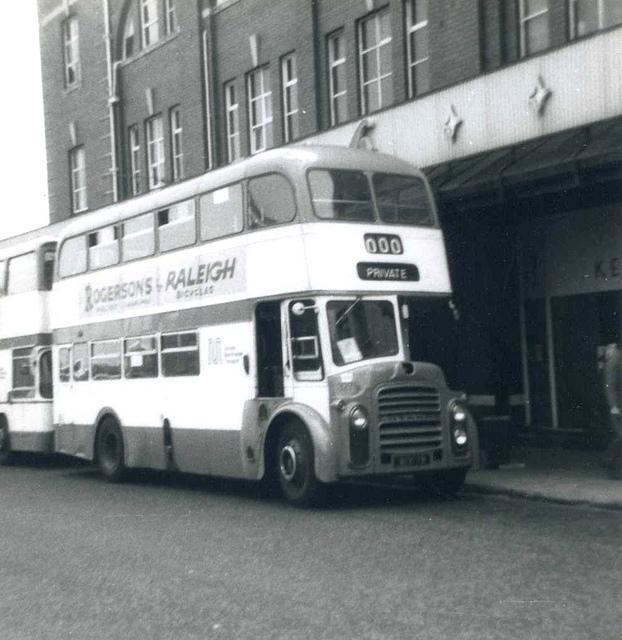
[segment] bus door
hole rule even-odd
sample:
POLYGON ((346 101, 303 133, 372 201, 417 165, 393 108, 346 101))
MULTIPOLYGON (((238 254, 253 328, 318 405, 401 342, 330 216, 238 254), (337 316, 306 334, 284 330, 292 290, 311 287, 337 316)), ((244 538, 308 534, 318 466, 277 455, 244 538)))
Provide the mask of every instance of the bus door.
POLYGON ((322 415, 327 417, 328 409, 328 389, 326 381, 323 362, 319 326, 319 316, 320 310, 314 299, 301 299, 284 303, 284 315, 287 319, 286 332, 288 343, 285 349, 284 383, 286 396, 291 397, 296 401, 314 408, 322 415))
POLYGON ((256 338, 257 360, 257 386, 256 393, 257 397, 283 397, 284 393, 283 374, 283 354, 281 308, 281 303, 272 301, 258 304, 256 308, 256 338))

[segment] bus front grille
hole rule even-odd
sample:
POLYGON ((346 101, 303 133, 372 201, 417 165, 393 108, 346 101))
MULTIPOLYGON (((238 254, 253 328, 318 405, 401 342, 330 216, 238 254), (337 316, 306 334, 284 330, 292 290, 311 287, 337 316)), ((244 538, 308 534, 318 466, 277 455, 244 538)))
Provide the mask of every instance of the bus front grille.
POLYGON ((409 385, 396 385, 382 388, 378 391, 377 402, 378 430, 381 453, 402 453, 440 447, 442 443, 442 435, 440 397, 438 390, 433 387, 409 385))

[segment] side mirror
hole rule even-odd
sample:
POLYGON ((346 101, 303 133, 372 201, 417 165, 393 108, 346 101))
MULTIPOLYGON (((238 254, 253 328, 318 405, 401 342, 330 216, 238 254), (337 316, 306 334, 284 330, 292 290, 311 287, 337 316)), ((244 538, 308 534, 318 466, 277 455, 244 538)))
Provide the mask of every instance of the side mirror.
POLYGON ((250 370, 250 362, 248 354, 244 354, 242 360, 243 366, 246 374, 248 375, 250 370))

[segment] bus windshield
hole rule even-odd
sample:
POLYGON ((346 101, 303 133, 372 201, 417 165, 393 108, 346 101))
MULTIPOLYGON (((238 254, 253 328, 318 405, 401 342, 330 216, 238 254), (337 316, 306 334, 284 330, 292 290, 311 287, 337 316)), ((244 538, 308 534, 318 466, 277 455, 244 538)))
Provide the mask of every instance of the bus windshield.
POLYGON ((327 308, 332 354, 334 363, 340 366, 364 360, 395 355, 398 351, 398 344, 395 318, 393 305, 389 301, 367 300, 357 299, 351 300, 328 301, 327 308))
POLYGON ((410 225, 434 226, 435 222, 431 204, 425 181, 420 177, 381 173, 374 173, 370 182, 365 173, 353 170, 320 169, 309 171, 309 183, 313 205, 316 216, 322 219, 353 221, 372 221, 379 220, 386 223, 410 225))

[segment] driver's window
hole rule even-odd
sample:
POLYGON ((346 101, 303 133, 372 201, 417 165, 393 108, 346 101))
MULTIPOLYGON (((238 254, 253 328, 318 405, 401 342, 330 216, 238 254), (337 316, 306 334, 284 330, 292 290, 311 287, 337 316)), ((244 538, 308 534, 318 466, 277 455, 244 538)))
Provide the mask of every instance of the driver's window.
POLYGON ((323 380, 323 370, 318 327, 317 310, 314 300, 310 299, 292 301, 289 306, 290 340, 294 374, 297 380, 306 381, 323 380))

